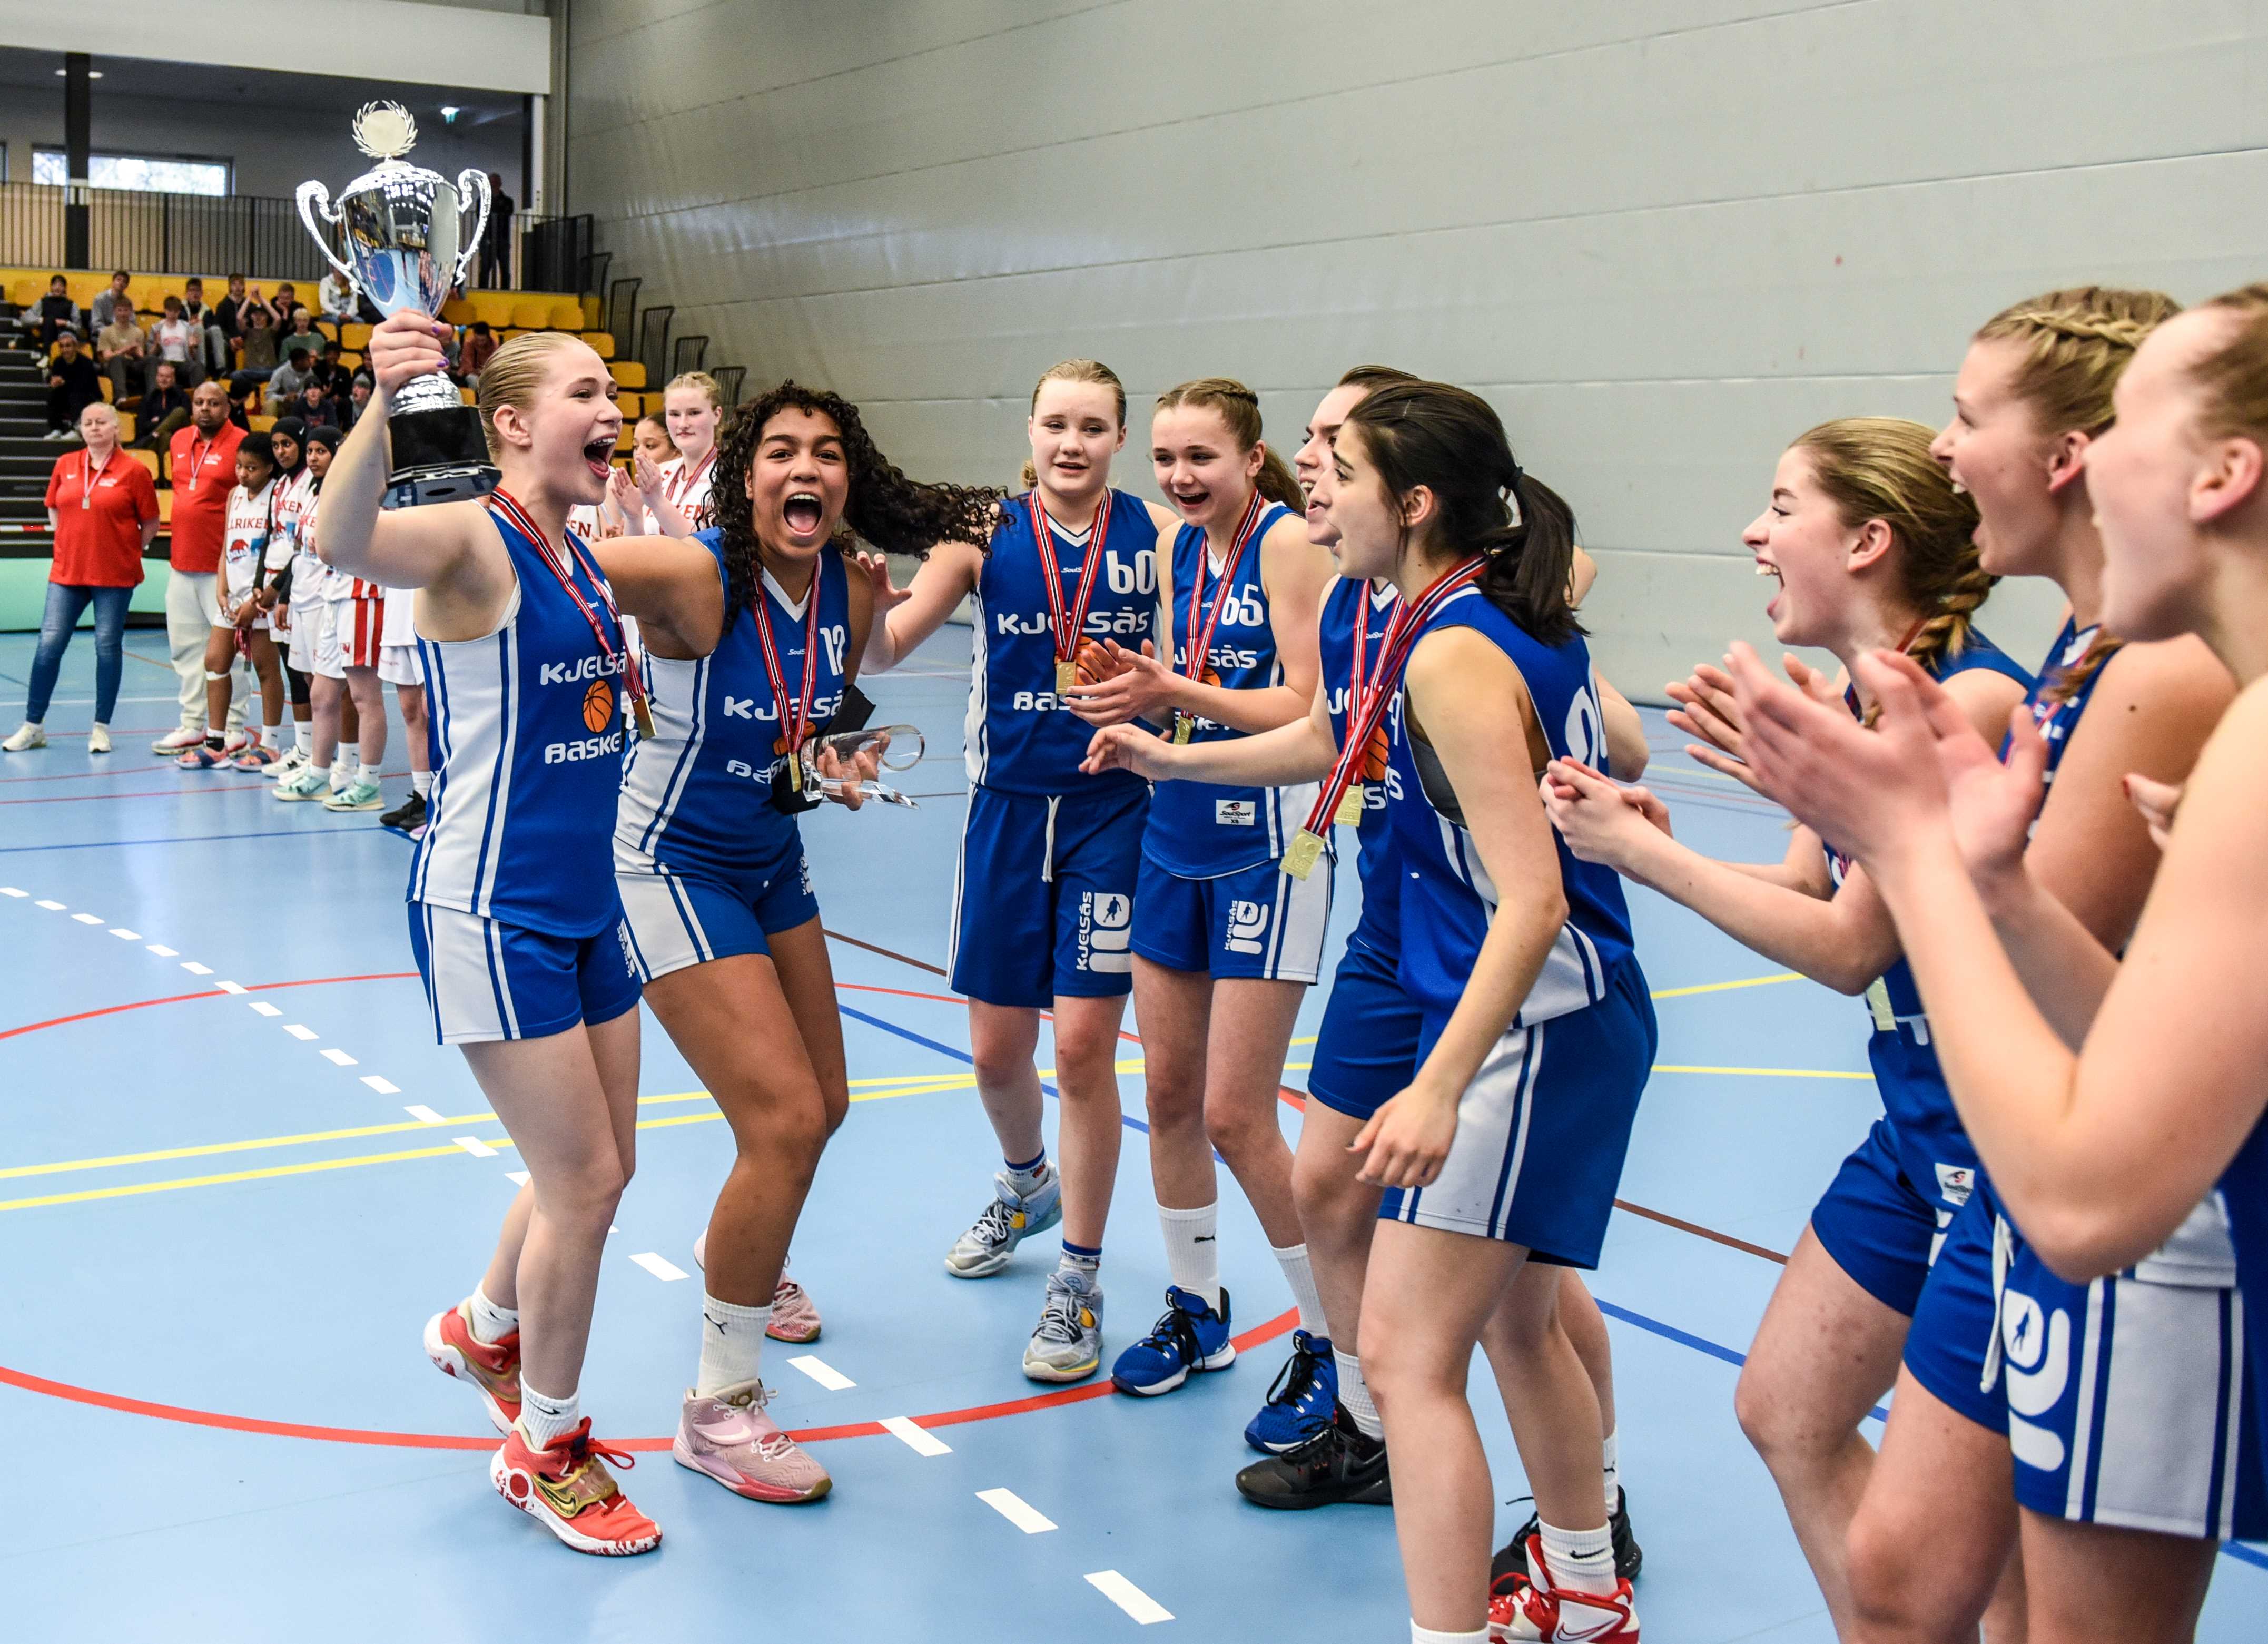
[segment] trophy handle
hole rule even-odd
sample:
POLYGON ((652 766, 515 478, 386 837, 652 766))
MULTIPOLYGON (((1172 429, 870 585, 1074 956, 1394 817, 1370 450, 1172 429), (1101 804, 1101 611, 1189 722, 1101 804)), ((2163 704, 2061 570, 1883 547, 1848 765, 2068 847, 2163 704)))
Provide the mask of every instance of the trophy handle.
POLYGON ((491 211, 492 197, 487 173, 468 167, 459 173, 455 185, 461 211, 468 209, 475 210, 472 232, 461 239, 452 289, 464 288, 469 272, 480 249, 491 211))
POLYGON ((331 206, 328 188, 320 180, 303 182, 295 193, 299 217, 326 259, 354 291, 361 291, 355 271, 331 251, 329 238, 317 224, 336 225, 342 215, 331 206))

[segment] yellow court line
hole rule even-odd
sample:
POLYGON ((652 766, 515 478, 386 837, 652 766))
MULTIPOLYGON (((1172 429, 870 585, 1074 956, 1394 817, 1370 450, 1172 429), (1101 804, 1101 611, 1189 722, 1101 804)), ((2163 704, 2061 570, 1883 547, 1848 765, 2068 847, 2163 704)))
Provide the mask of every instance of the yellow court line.
POLYGON ((1781 1077, 1872 1081, 1874 1077, 1873 1072, 1855 1072, 1845 1070, 1817 1070, 1786 1068, 1693 1065, 1657 1064, 1651 1069, 1652 1073, 1753 1077, 1781 1077))
POLYGON ((1657 999, 1705 994, 1749 988, 1805 979, 1797 972, 1783 972, 1718 983, 1697 984, 1653 991, 1651 998, 1657 999))

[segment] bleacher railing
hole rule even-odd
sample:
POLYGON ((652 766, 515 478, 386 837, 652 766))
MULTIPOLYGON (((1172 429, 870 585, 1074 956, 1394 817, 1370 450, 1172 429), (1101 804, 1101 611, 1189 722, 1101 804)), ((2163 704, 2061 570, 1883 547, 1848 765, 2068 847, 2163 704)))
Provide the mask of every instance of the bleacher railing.
MULTIPOLYGON (((88 208, 90 265, 96 269, 123 268, 137 273, 211 276, 238 270, 265 280, 318 281, 328 269, 290 199, 250 195, 216 196, 91 188, 77 191, 88 208)), ((512 223, 516 253, 512 271, 517 289, 582 293, 590 290, 593 223, 590 215, 562 217, 517 212, 512 223)), ((0 266, 60 270, 64 268, 67 188, 11 181, 0 184, 0 266)))

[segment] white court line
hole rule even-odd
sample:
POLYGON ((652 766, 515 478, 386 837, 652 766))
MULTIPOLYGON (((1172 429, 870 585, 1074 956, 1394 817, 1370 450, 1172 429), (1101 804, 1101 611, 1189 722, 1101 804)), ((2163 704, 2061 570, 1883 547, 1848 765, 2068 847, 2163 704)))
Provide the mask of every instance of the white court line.
POLYGON ((320 1036, 313 1030, 301 1024, 285 1024, 283 1030, 298 1040, 304 1042, 311 1042, 320 1036))
POLYGON ((0 887, 0 896, 5 896, 13 898, 24 898, 28 896, 29 893, 20 888, 11 886, 0 887))
POLYGON ((473 1136, 460 1136, 451 1139, 455 1146, 476 1158, 490 1158, 496 1156, 498 1151, 473 1136))
POLYGON ((249 1008, 256 1014, 263 1017, 271 1018, 278 1017, 283 1014, 279 1008, 265 1001, 249 1001, 249 1008))
POLYGON ((907 1417, 883 1418, 880 1425, 923 1456, 934 1456, 950 1454, 952 1449, 907 1417))
POLYGON ((212 985, 218 990, 229 994, 240 995, 249 992, 244 985, 231 980, 216 981, 212 985))
POLYGON ((446 1117, 429 1107, 422 1104, 414 1104, 406 1108, 405 1111, 411 1117, 426 1124, 439 1124, 446 1122, 446 1117))
POLYGON ((101 917, 87 913, 73 914, 73 921, 89 925, 101 925, 105 923, 101 917))
POLYGON ((1058 1526, 1004 1486, 976 1493, 978 1498, 1027 1535, 1054 1530, 1058 1526))
POLYGON ((506 1178, 519 1187, 526 1187, 530 1179, 529 1173, 526 1171, 513 1171, 505 1173, 506 1178))
POLYGON ((210 976, 213 974, 210 968, 192 961, 186 961, 181 963, 181 968, 191 974, 198 976, 210 976))
POLYGON ((162 944, 157 943, 145 944, 146 950, 155 955, 166 958, 173 958, 178 956, 178 951, 162 944))
POLYGON ((632 1255, 630 1259, 659 1279, 666 1281, 683 1280, 689 1276, 657 1253, 647 1252, 632 1255))
POLYGON ((400 1087, 382 1076, 373 1074, 362 1076, 361 1082, 378 1094, 384 1095, 400 1094, 400 1087))
POLYGON ((108 933, 118 939, 132 941, 138 941, 142 940, 141 933, 123 927, 114 927, 109 930, 108 933))
POLYGON ((1115 1569, 1087 1574, 1083 1578, 1139 1624, 1147 1625, 1174 1619, 1173 1614, 1115 1569))
POLYGON ((43 899, 36 902, 35 905, 44 910, 64 910, 68 905, 55 901, 43 899))
POLYGON ((349 1066, 357 1065, 357 1059, 343 1051, 336 1048, 326 1048, 320 1054, 337 1066, 349 1066))
POLYGON ((786 1361, 829 1391, 838 1391, 851 1389, 858 1384, 814 1355, 805 1354, 789 1358, 786 1361))

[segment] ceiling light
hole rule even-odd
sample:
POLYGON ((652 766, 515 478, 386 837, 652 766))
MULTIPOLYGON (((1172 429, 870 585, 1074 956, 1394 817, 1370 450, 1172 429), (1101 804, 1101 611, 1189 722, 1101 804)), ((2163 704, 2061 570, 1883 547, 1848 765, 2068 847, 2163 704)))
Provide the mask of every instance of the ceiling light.
MULTIPOLYGON (((99 79, 104 77, 104 71, 90 70, 87 77, 91 79, 99 79)), ((58 68, 54 71, 56 77, 65 77, 68 73, 67 68, 58 68)))
POLYGON ((443 105, 438 109, 445 123, 453 125, 462 112, 461 108, 456 106, 443 105))

